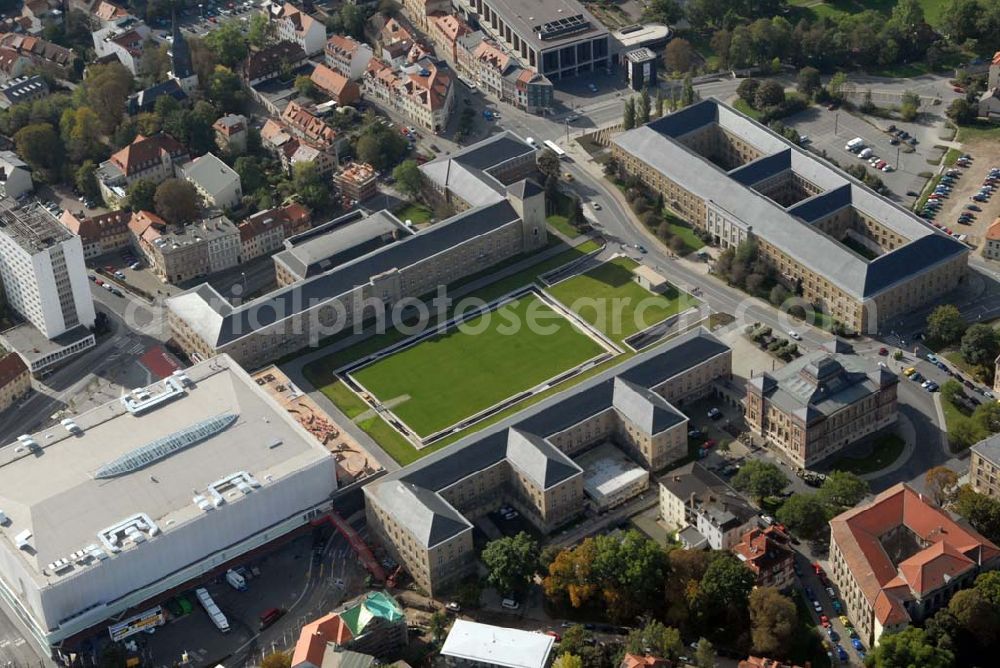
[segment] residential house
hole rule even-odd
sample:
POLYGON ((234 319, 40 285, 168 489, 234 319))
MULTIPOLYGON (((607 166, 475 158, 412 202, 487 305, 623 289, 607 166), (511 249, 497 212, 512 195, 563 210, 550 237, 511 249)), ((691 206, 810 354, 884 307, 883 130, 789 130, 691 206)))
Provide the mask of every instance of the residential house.
POLYGON ((438 50, 438 54, 443 54, 451 62, 458 63, 457 43, 460 38, 472 32, 468 24, 456 14, 436 14, 429 17, 427 31, 432 42, 438 50))
POLYGON ((115 153, 98 168, 98 182, 105 202, 111 207, 116 207, 126 195, 127 188, 137 180, 147 180, 155 184, 161 183, 168 178, 174 177, 176 166, 188 160, 189 156, 186 147, 168 135, 161 133, 150 137, 139 135, 127 146, 115 153))
POLYGON ((1000 567, 1000 548, 965 524, 955 521, 949 513, 934 505, 931 499, 903 482, 880 493, 871 502, 849 509, 830 520, 831 535, 829 552, 830 578, 837 584, 849 618, 866 646, 874 647, 883 633, 897 631, 913 623, 919 624, 947 605, 954 593, 971 585, 980 573, 1000 567))
POLYGON ((503 74, 512 66, 512 58, 506 53, 494 42, 490 40, 482 40, 474 52, 473 57, 475 65, 474 75, 477 82, 487 93, 499 98, 504 98, 503 74))
POLYGON ((120 62, 135 76, 139 75, 142 70, 142 60, 146 43, 151 39, 151 30, 146 24, 136 19, 129 18, 92 33, 92 37, 97 57, 102 58, 114 57, 120 62))
POLYGON ((22 7, 21 16, 30 22, 26 32, 32 35, 38 35, 42 33, 47 25, 58 25, 62 23, 63 19, 62 3, 58 0, 25 0, 22 7))
POLYGON ((453 8, 450 0, 402 0, 401 7, 402 11, 415 27, 427 32, 435 17, 451 12, 453 8))
POLYGON ((239 230, 227 217, 220 216, 181 227, 168 225, 162 218, 148 211, 134 212, 128 225, 137 245, 153 272, 162 282, 174 284, 205 276, 236 266, 240 263, 241 246, 239 230))
POLYGON ((6 197, 16 199, 33 190, 33 183, 30 169, 27 164, 22 161, 14 151, 4 150, 0 152, 0 197, 6 197))
POLYGON ((372 166, 366 163, 350 162, 334 175, 334 183, 343 197, 356 203, 364 202, 377 194, 377 184, 378 174, 372 166))
POLYGON ((678 531, 683 542, 688 549, 707 547, 718 550, 731 548, 739 542, 744 534, 757 525, 757 512, 747 501, 720 478, 697 462, 692 462, 669 472, 660 478, 659 493, 660 516, 665 525, 678 531))
POLYGON ((364 595, 343 607, 340 611, 329 614, 303 626, 292 656, 291 668, 323 668, 329 665, 327 657, 332 653, 345 650, 368 655, 385 660, 398 654, 399 650, 407 645, 407 621, 402 609, 391 595, 378 590, 364 595))
POLYGON ((444 62, 434 62, 430 57, 425 57, 396 71, 380 60, 373 59, 363 81, 363 90, 366 98, 374 101, 404 116, 407 120, 429 132, 438 133, 447 126, 449 116, 454 104, 454 85, 452 72, 444 62))
POLYGON ((19 77, 9 80, 0 87, 0 109, 7 109, 16 104, 29 102, 50 96, 50 89, 45 79, 37 75, 19 77))
POLYGON ((354 81, 360 80, 367 70, 368 65, 374 54, 370 46, 364 42, 360 42, 348 36, 332 35, 327 41, 324 51, 325 64, 336 71, 354 81))
POLYGON ((127 105, 127 111, 131 115, 154 110, 156 102, 160 97, 169 96, 180 102, 185 100, 197 89, 198 77, 194 70, 190 48, 174 15, 172 33, 168 54, 171 66, 167 79, 130 96, 127 105))
POLYGON ((132 239, 129 228, 130 212, 122 210, 91 216, 87 216, 82 212, 75 214, 68 209, 63 211, 59 222, 70 231, 80 237, 83 246, 84 258, 88 260, 113 251, 131 246, 132 239))
POLYGON ((125 9, 113 3, 103 0, 99 0, 90 9, 89 14, 100 28, 106 28, 130 16, 129 12, 125 9))
POLYGON ((339 105, 354 105, 361 97, 360 88, 357 83, 333 69, 322 64, 317 64, 312 73, 310 78, 318 89, 339 105))
POLYGON ((291 203, 284 206, 271 209, 254 214, 238 224, 241 243, 241 261, 246 262, 282 249, 284 240, 288 238, 309 231, 312 225, 312 216, 308 208, 298 203, 291 203))
POLYGON ((235 208, 240 205, 243 194, 239 175, 223 161, 211 153, 207 153, 179 167, 179 175, 195 187, 202 198, 209 206, 221 208, 235 208))
POLYGON ((649 655, 642 655, 626 653, 623 658, 619 668, 671 668, 671 663, 664 659, 649 655))
POLYGON ((281 114, 280 119, 293 135, 309 141, 322 148, 332 147, 337 139, 337 132, 309 108, 292 100, 281 114))
POLYGON ((248 86, 253 86, 270 81, 279 77, 285 72, 293 70, 307 61, 306 53, 299 44, 293 41, 281 41, 260 49, 252 48, 239 67, 239 74, 243 82, 248 86))
POLYGON ((996 218, 993 223, 989 226, 984 238, 985 241, 982 252, 984 258, 992 260, 1000 260, 1000 218, 996 218))
POLYGON ((326 29, 324 24, 289 3, 270 2, 262 6, 262 10, 275 25, 278 38, 282 40, 292 41, 299 45, 308 56, 313 56, 322 52, 326 43, 326 29))
POLYGON ((215 121, 213 129, 217 146, 223 151, 236 155, 244 153, 247 147, 248 131, 248 122, 246 117, 240 114, 226 114, 215 121))
POLYGON ((8 67, 16 54, 18 60, 23 57, 29 64, 63 78, 68 78, 73 72, 77 57, 73 50, 36 37, 13 33, 0 35, 0 70, 11 76, 20 76, 26 68, 8 67))
POLYGON ((978 117, 992 122, 996 122, 1000 121, 1000 87, 986 90, 982 93, 978 102, 977 113, 978 117))
POLYGON ((20 356, 16 352, 0 353, 0 412, 4 411, 29 394, 31 388, 31 375, 28 367, 20 356))
POLYGON ((756 527, 746 532, 738 543, 731 548, 734 554, 754 573, 757 587, 771 587, 781 590, 791 587, 795 581, 794 569, 795 553, 789 544, 789 536, 775 527, 771 526, 764 529, 756 527))
POLYGON ((13 49, 6 47, 0 46, 0 81, 6 81, 26 75, 33 63, 28 56, 24 55, 13 49))
POLYGON ((739 661, 738 668, 804 668, 796 664, 792 664, 787 662, 769 658, 750 655, 746 659, 739 661))

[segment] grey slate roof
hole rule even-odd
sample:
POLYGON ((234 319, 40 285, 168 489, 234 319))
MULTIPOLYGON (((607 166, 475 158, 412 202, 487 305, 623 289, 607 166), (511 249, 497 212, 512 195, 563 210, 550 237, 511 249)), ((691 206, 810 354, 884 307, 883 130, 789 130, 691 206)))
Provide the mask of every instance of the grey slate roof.
POLYGON ((995 465, 1000 466, 1000 434, 995 434, 977 443, 971 447, 971 450, 995 465))
POLYGON ((730 171, 728 175, 735 180, 744 185, 751 186, 792 168, 790 149, 770 155, 766 155, 730 171))
POLYGON ((506 191, 504 184, 490 173, 492 169, 521 156, 534 153, 536 149, 509 131, 503 131, 487 139, 422 165, 420 169, 426 178, 474 206, 484 205, 502 199, 506 191))
POLYGON ((853 354, 835 353, 820 349, 798 359, 778 370, 753 379, 755 386, 762 389, 765 396, 783 411, 797 416, 808 423, 834 413, 845 407, 862 400, 886 386, 898 382, 898 378, 886 369, 867 359, 853 354))
POLYGON ((289 240, 286 244, 289 248, 274 255, 274 260, 283 264, 298 277, 308 278, 335 268, 392 242, 392 234, 408 236, 412 233, 389 211, 378 211, 369 216, 348 214, 321 226, 322 230, 313 229, 289 240))
POLYGON ((197 287, 169 300, 171 309, 194 329, 208 344, 218 347, 335 298, 370 281, 371 277, 391 269, 407 267, 442 251, 516 221, 519 217, 507 200, 485 206, 469 209, 441 223, 426 228, 411 236, 362 256, 328 272, 272 292, 236 308, 213 290, 197 287))
POLYGON ((582 472, 582 469, 563 453, 539 436, 522 431, 513 427, 508 432, 506 458, 510 463, 532 479, 543 490, 582 472))
POLYGON ((414 485, 398 480, 391 480, 379 483, 379 498, 389 512, 393 513, 425 546, 432 547, 464 531, 470 530, 472 526, 467 520, 439 495, 414 485))
POLYGON ((616 377, 613 382, 613 406, 631 421, 647 433, 656 434, 684 420, 683 416, 661 396, 644 387, 635 384, 621 377, 616 377))
MULTIPOLYGON (((620 148, 667 175, 685 189, 717 205, 753 228, 754 233, 859 299, 866 299, 939 263, 970 252, 965 245, 926 224, 914 215, 873 192, 856 180, 718 101, 711 98, 619 135, 613 140, 620 148), (797 212, 791 212, 742 183, 755 177, 754 167, 736 179, 677 140, 685 135, 714 122, 768 154, 789 151, 793 171, 823 189, 848 188, 850 204, 911 241, 869 262, 812 226, 803 224, 799 217, 814 220, 824 214, 821 207, 825 205, 829 214, 844 205, 844 190, 836 195, 804 201, 797 212)), ((773 163, 761 163, 764 172, 773 167, 773 163)))
MULTIPOLYGON (((727 351, 728 347, 702 328, 678 336, 663 345, 635 356, 627 362, 537 404, 480 432, 471 435, 367 486, 364 493, 383 502, 382 485, 397 480, 431 492, 438 492, 468 476, 514 456, 512 463, 538 481, 544 480, 546 488, 582 473, 579 467, 544 439, 599 413, 615 408, 615 382, 622 378, 630 387, 644 389, 657 386, 680 373, 727 351), (538 452, 528 453, 534 447, 538 452)), ((687 419, 660 398, 654 405, 652 426, 662 428, 687 419)), ((652 401, 647 396, 635 401, 652 401)))

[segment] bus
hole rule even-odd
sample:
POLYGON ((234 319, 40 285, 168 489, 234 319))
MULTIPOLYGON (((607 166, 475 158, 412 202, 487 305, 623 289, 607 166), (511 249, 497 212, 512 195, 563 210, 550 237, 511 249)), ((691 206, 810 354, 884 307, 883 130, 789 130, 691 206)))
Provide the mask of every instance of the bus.
POLYGON ((549 149, 556 154, 559 159, 563 158, 567 153, 557 145, 557 144, 550 140, 545 140, 543 143, 545 147, 549 149))

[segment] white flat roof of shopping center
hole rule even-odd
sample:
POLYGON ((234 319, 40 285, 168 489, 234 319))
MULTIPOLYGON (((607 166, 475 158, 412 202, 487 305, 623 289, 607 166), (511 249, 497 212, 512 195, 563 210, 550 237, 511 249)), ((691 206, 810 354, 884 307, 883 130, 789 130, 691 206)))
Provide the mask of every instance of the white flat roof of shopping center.
POLYGON ((28 564, 27 571, 47 583, 99 561, 142 547, 140 543, 169 533, 189 521, 232 503, 331 457, 326 449, 263 391, 246 372, 224 355, 196 365, 165 380, 68 419, 48 429, 20 439, 0 450, 0 510, 8 519, 0 528, 0 546, 28 564), (112 549, 101 539, 117 532, 118 549, 112 549))
POLYGON ((554 642, 554 638, 545 634, 484 624, 458 619, 449 633, 441 650, 442 655, 493 666, 501 666, 509 668, 543 668, 546 664, 554 642))

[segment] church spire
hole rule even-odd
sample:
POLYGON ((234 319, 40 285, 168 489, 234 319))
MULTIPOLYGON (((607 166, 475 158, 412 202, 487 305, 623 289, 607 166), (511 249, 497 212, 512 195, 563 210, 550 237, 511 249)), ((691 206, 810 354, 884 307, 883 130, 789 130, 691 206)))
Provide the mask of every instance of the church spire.
POLYGON ((194 76, 190 50, 180 28, 177 18, 176 9, 172 13, 172 41, 170 50, 171 64, 171 74, 174 79, 183 80, 194 76))

